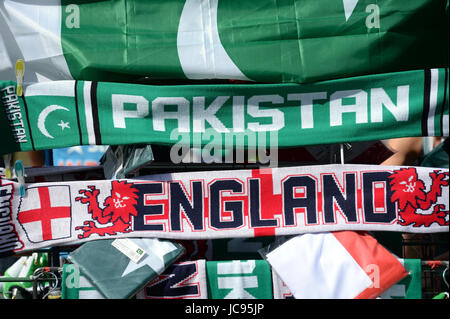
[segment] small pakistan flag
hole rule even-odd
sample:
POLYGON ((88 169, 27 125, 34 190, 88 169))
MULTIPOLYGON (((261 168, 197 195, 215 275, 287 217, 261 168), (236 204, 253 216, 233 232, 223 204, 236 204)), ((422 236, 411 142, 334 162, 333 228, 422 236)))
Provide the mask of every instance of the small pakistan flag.
POLYGON ((61 81, 56 85, 50 82, 39 83, 29 86, 26 90, 24 99, 27 105, 33 105, 28 109, 31 131, 31 137, 35 144, 42 145, 43 148, 57 148, 64 147, 68 145, 77 145, 80 143, 78 113, 75 96, 75 81, 61 81))
POLYGON ((106 298, 113 299, 124 299, 132 297, 150 281, 154 279, 173 263, 184 251, 181 245, 174 243, 170 241, 151 238, 122 238, 124 239, 96 240, 85 243, 68 256, 69 261, 78 266, 81 272, 106 298))

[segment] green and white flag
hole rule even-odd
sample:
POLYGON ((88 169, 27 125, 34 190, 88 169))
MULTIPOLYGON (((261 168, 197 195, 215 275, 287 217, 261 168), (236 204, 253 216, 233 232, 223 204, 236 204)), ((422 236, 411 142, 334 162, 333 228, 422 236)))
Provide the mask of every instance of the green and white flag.
POLYGON ((229 261, 206 261, 208 289, 209 299, 272 299, 272 282, 270 264, 265 260, 233 260, 229 261))
POLYGON ((61 285, 62 295, 62 299, 106 299, 99 291, 80 271, 79 265, 73 264, 64 264, 62 268, 62 280, 61 285))
POLYGON ((183 250, 181 246, 170 241, 151 238, 123 238, 114 240, 100 240, 88 242, 69 254, 68 259, 79 267, 80 270, 89 280, 106 298, 113 299, 119 299, 130 298, 146 285, 149 281, 155 278, 160 274, 182 254, 183 250))
POLYGON ((39 150, 80 145, 154 144, 200 146, 212 146, 220 148, 232 146, 261 148, 286 147, 376 140, 400 137, 423 136, 448 136, 448 117, 449 113, 448 92, 448 69, 430 69, 371 75, 305 84, 248 84, 164 86, 82 81, 62 81, 35 83, 24 87, 24 95, 18 97, 15 90, 16 83, 11 81, 0 82, 0 116, 1 154, 17 151, 39 150))
POLYGON ((408 273, 408 276, 407 276, 384 292, 378 297, 381 299, 422 299, 422 268, 420 259, 399 259, 400 263, 404 266, 408 273))
MULTIPOLYGON (((29 279, 33 277, 34 273, 38 268, 45 267, 49 265, 47 253, 42 253, 34 252, 30 255, 21 257, 6 270, 2 277, 0 275, 0 297, 2 294, 4 299, 14 299, 18 289, 24 290, 30 294, 21 296, 25 299, 30 298, 33 290, 33 282, 29 281, 20 281, 24 278, 29 279), (2 278, 8 279, 13 278, 18 278, 15 282, 3 280, 2 278)), ((48 286, 48 281, 43 285, 48 286)))
POLYGON ((448 66, 448 0, 410 0, 406 1, 374 0, 284 0, 280 1, 264 0, 252 1, 230 0, 128 0, 98 1, 48 0, 43 3, 39 1, 5 0, 0 5, 0 79, 15 80, 14 66, 17 59, 23 59, 26 65, 25 82, 71 79, 105 81, 125 81, 169 79, 235 79, 274 83, 295 82, 300 83, 374 73, 448 66))

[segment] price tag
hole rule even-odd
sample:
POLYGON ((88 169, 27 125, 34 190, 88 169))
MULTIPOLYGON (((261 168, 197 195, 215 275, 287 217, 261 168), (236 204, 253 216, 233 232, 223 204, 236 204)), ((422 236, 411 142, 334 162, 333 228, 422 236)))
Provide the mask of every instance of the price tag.
POLYGON ((122 239, 117 239, 112 242, 112 245, 116 248, 126 256, 132 261, 137 264, 145 254, 146 253, 144 250, 131 240, 127 238, 120 238, 122 239))

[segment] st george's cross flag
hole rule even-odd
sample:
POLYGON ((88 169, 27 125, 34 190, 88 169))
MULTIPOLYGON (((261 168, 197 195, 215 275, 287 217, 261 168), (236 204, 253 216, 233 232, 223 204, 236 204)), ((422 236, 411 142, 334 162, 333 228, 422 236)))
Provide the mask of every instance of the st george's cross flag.
POLYGON ((267 260, 281 279, 285 283, 296 299, 374 299, 390 287, 408 275, 408 273, 398 259, 382 246, 371 236, 367 233, 362 233, 347 231, 298 235, 266 254, 267 260))
POLYGON ((17 218, 24 230, 27 237, 30 242, 37 243, 59 239, 71 238, 71 223, 72 219, 71 212, 71 204, 70 187, 66 185, 57 185, 59 186, 39 187, 31 187, 27 189, 27 196, 22 197, 19 204, 18 214, 17 218))
POLYGON ((448 7, 445 0, 411 0, 407 1, 371 0, 296 0, 284 1, 260 0, 256 1, 224 0, 132 0, 97 1, 46 0, 44 4, 39 1, 5 0, 0 5, 0 79, 15 80, 14 65, 19 58, 25 61, 25 82, 71 79, 105 81, 149 81, 163 79, 233 79, 275 83, 286 82, 300 83, 373 73, 446 66, 448 54, 448 7))

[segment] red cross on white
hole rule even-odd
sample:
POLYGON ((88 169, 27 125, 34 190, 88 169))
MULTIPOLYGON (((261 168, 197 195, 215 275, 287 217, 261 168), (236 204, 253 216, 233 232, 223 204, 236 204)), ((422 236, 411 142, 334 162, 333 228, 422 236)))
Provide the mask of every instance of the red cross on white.
POLYGON ((71 233, 71 219, 70 190, 69 186, 61 185, 56 186, 44 187, 35 187, 27 189, 26 197, 22 197, 19 208, 18 219, 25 231, 28 238, 31 242, 39 242, 63 238, 70 237, 71 233))

